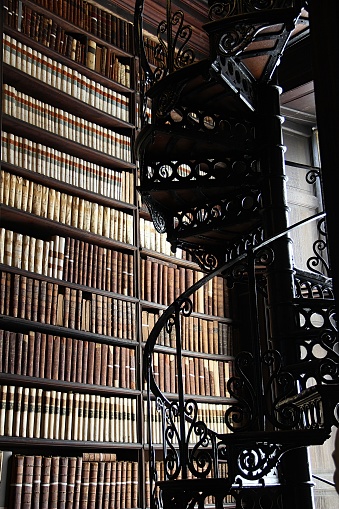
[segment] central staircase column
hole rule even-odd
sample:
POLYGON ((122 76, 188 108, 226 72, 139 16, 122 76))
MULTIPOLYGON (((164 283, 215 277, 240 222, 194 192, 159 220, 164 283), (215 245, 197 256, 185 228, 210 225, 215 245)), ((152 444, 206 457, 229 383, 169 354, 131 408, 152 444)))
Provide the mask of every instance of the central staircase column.
MULTIPOLYGON (((286 178, 284 159, 285 150, 282 139, 282 118, 280 114, 280 88, 273 83, 265 85, 259 85, 258 118, 259 131, 257 136, 260 141, 261 159, 261 170, 264 178, 262 198, 263 202, 263 219, 266 238, 274 237, 289 227, 286 188, 286 178)), ((274 250, 274 259, 272 264, 268 267, 267 280, 269 327, 268 347, 276 349, 281 353, 284 365, 294 364, 298 359, 299 355, 292 332, 296 330, 296 325, 292 301, 294 297, 293 267, 291 238, 287 235, 283 235, 269 245, 274 250)), ((283 456, 281 463, 281 482, 283 486, 284 500, 283 507, 287 509, 313 509, 307 448, 301 448, 290 452, 283 456)))

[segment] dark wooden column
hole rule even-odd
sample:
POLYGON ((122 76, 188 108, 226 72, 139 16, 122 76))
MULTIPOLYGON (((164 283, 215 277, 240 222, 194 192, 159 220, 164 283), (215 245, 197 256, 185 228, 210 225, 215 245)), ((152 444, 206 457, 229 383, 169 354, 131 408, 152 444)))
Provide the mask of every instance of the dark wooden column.
MULTIPOLYGON (((327 225, 329 252, 335 295, 339 297, 339 236, 338 232, 339 210, 339 187, 338 183, 339 167, 338 159, 339 147, 339 26, 339 0, 325 0, 321 2, 316 0, 309 0, 311 43, 316 110, 320 149, 325 210, 327 214, 327 225)), ((338 297, 336 303, 336 312, 339 317, 338 297)))

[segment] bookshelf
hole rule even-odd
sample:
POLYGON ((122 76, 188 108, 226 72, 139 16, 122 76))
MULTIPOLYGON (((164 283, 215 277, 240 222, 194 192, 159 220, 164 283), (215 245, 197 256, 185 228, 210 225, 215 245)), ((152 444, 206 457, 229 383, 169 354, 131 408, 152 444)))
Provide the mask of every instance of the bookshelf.
MULTIPOLYGON (((0 207, 0 237, 5 249, 0 252, 1 291, 0 296, 0 450, 13 452, 6 476, 8 507, 55 507, 59 502, 67 507, 113 507, 117 509, 149 507, 145 411, 145 388, 141 369, 143 349, 148 333, 169 304, 183 291, 204 275, 185 252, 172 253, 164 237, 158 234, 136 196, 137 167, 133 154, 137 104, 136 76, 134 66, 132 24, 89 2, 56 2, 21 0, 5 0, 3 7, 2 82, 2 133, 0 207)), ((232 368, 232 328, 223 279, 219 278, 200 290, 194 298, 192 316, 182 318, 183 346, 186 392, 197 397, 205 418, 217 423, 229 399, 225 383, 232 368)), ((164 332, 156 349, 160 387, 172 399, 176 390, 174 344, 172 336, 164 332)), ((154 423, 154 433, 159 433, 159 423, 154 423)))

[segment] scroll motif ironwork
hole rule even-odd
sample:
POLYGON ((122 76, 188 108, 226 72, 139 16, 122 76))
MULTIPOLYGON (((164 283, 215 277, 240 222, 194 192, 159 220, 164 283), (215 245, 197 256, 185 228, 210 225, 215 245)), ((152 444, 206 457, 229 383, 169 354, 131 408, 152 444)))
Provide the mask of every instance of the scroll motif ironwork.
POLYGON ((155 80, 157 81, 166 75, 189 64, 193 63, 195 56, 193 50, 187 46, 192 34, 192 28, 188 25, 184 23, 184 16, 183 12, 179 10, 171 14, 171 2, 167 0, 167 19, 159 24, 157 32, 158 43, 155 49, 155 58, 159 63, 155 73, 155 80), (173 28, 176 28, 175 34, 173 36, 173 28))
POLYGON ((315 273, 319 274, 323 274, 327 276, 327 277, 331 277, 330 270, 327 257, 327 245, 326 218, 324 218, 318 222, 317 227, 320 238, 314 242, 313 247, 314 256, 309 258, 307 261, 307 266, 309 270, 315 273), (317 270, 316 267, 321 268, 321 270, 317 270))
POLYGON ((260 480, 274 468, 280 455, 280 448, 275 444, 258 444, 258 445, 242 450, 239 455, 238 460, 239 475, 247 480, 260 480))
POLYGON ((228 32, 224 32, 219 41, 218 50, 221 55, 225 55, 227 57, 234 57, 243 52, 253 39, 260 31, 265 29, 267 27, 266 23, 260 26, 248 25, 243 24, 233 26, 228 32))
POLYGON ((229 18, 232 16, 242 14, 246 14, 259 11, 269 11, 277 9, 283 9, 301 6, 303 5, 307 6, 307 1, 302 2, 293 0, 219 0, 215 1, 211 0, 210 2, 209 17, 211 20, 215 20, 223 18, 229 18))
POLYGON ((153 223, 156 229, 159 233, 165 233, 166 231, 166 219, 164 214, 154 206, 152 200, 150 200, 148 195, 145 192, 142 196, 143 201, 147 207, 151 216, 153 223))
POLYGON ((253 355, 249 352, 243 352, 238 355, 235 361, 235 370, 238 375, 231 377, 228 381, 227 386, 230 396, 235 398, 237 402, 229 407, 225 413, 225 421, 228 428, 232 431, 246 430, 252 427, 257 417, 255 402, 257 400, 258 396, 252 382, 252 377, 249 371, 251 372, 255 369, 253 355))

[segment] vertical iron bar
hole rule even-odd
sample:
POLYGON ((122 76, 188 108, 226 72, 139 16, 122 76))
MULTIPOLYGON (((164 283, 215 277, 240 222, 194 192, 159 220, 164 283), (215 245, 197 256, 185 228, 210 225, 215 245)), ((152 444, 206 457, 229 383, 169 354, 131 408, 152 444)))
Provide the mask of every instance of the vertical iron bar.
POLYGON ((185 409, 184 390, 183 383, 182 360, 181 332, 180 321, 180 303, 176 302, 175 305, 175 320, 176 342, 177 357, 176 359, 177 363, 178 385, 178 395, 179 413, 180 435, 179 444, 181 468, 182 468, 182 478, 185 479, 187 478, 187 472, 188 444, 186 444, 185 423, 185 409))
POLYGON ((155 503, 153 499, 153 485, 154 477, 153 479, 154 471, 154 467, 155 465, 154 460, 154 456, 152 432, 151 406, 150 391, 151 370, 152 366, 152 357, 150 352, 147 358, 147 404, 148 426, 148 432, 149 454, 149 469, 150 491, 150 503, 151 509, 155 509, 155 503))
POLYGON ((251 333, 252 351, 255 361, 254 376, 256 396, 256 400, 259 430, 264 430, 265 423, 265 419, 263 401, 263 379, 261 359, 261 348, 260 341, 259 322, 257 302, 257 290, 255 272, 255 257, 253 250, 249 250, 247 254, 248 277, 249 287, 250 313, 251 333))
POLYGON ((167 45, 167 64, 168 72, 170 73, 174 70, 173 63, 173 57, 174 51, 172 37, 172 31, 171 10, 171 0, 167 0, 167 10, 166 14, 167 22, 167 38, 168 36, 167 45))

